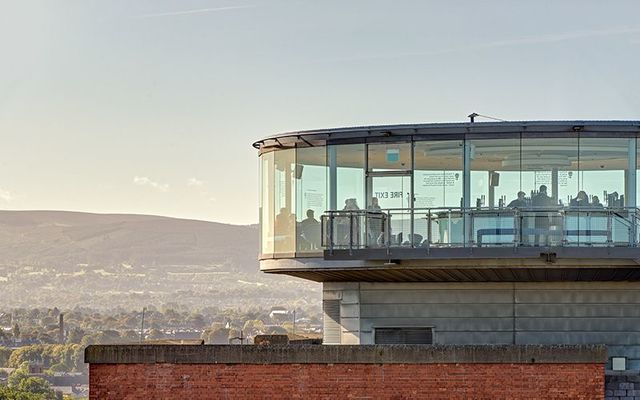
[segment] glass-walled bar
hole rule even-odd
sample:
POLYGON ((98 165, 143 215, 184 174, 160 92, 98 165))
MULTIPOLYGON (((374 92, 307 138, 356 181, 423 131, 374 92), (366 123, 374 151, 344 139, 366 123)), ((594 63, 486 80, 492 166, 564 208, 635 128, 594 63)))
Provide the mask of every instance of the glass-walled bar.
POLYGON ((640 166, 636 133, 632 132, 522 132, 471 133, 462 131, 445 135, 413 135, 365 137, 345 140, 327 138, 322 144, 299 141, 261 150, 260 159, 260 190, 261 252, 263 257, 316 256, 327 248, 377 248, 393 246, 423 247, 456 246, 635 246, 638 241, 636 202, 640 182, 637 171, 640 166))

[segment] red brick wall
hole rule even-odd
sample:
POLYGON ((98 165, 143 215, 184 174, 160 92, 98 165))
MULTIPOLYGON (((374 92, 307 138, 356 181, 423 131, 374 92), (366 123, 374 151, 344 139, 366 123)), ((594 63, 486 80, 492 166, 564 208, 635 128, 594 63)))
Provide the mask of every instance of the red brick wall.
POLYGON ((566 399, 602 399, 604 394, 604 366, 600 364, 279 364, 262 365, 248 364, 90 364, 90 399, 186 399, 190 400, 209 399, 334 399, 338 398, 377 399, 566 399))

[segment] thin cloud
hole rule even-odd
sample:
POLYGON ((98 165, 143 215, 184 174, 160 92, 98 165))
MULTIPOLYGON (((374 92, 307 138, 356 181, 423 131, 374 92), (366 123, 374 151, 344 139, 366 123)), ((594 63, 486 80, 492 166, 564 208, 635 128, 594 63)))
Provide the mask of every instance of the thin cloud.
POLYGON ((448 54, 469 52, 474 50, 499 48, 535 44, 551 43, 590 38, 640 33, 640 26, 626 26, 614 28, 597 30, 585 30, 553 34, 548 34, 524 36, 518 38, 481 43, 471 45, 431 51, 406 53, 367 55, 321 60, 318 62, 337 61, 350 61, 392 59, 411 57, 434 56, 448 54))
POLYGON ((140 186, 148 186, 158 190, 162 192, 167 192, 169 189, 169 185, 165 183, 159 183, 154 181, 147 177, 141 176, 135 176, 133 179, 133 183, 140 186))
POLYGON ((197 187, 202 187, 204 184, 204 182, 194 177, 188 179, 187 184, 188 186, 197 187))
POLYGON ((14 198, 13 194, 10 191, 0 188, 0 200, 2 200, 7 203, 11 202, 14 198))
POLYGON ((135 16, 132 18, 144 19, 149 18, 166 17, 175 16, 190 15, 208 13, 227 11, 231 10, 253 8, 258 7, 255 5, 241 5, 239 6, 232 6, 212 8, 205 8, 179 11, 160 13, 145 14, 143 15, 135 16))

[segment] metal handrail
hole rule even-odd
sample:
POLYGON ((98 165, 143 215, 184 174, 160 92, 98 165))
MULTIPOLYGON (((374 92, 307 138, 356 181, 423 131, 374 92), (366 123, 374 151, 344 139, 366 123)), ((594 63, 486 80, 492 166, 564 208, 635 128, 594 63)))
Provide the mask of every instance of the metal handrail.
POLYGON ((630 247, 638 247, 638 226, 640 222, 640 214, 635 207, 604 208, 600 207, 524 207, 520 208, 460 207, 432 207, 428 208, 394 208, 370 210, 365 209, 351 210, 327 210, 322 217, 323 236, 322 244, 327 250, 342 249, 352 250, 365 248, 420 247, 428 253, 432 247, 531 246, 618 246, 624 243, 630 247), (419 228, 419 219, 427 223, 424 229, 419 228), (493 237, 495 241, 484 241, 484 237, 493 237), (616 227, 624 227, 625 233, 616 227))

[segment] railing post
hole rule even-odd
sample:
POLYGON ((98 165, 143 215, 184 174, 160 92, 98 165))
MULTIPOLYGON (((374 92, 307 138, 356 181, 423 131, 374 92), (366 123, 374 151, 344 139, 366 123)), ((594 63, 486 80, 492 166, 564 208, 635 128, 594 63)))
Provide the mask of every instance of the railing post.
POLYGON ((638 240, 637 239, 637 228, 638 218, 637 214, 638 208, 634 208, 629 211, 629 214, 631 222, 629 226, 629 243, 630 247, 637 247, 638 240))
POLYGON ((472 210, 467 210, 466 213, 468 213, 469 226, 468 229, 468 240, 467 240, 469 247, 474 247, 474 236, 473 234, 474 230, 475 216, 471 211, 472 210))
POLYGON ((391 214, 387 209, 386 228, 386 241, 385 245, 386 245, 387 254, 391 253, 390 252, 391 232, 391 214))
POLYGON ((334 244, 334 220, 335 216, 333 213, 329 213, 329 224, 328 228, 329 232, 329 246, 330 254, 333 254, 334 244))
POLYGON ((612 229, 613 225, 612 221, 613 215, 611 211, 612 210, 607 210, 607 244, 609 247, 612 246, 612 229))
POLYGON ((353 246, 353 213, 351 212, 349 212, 349 249, 350 255, 352 254, 353 246))
POLYGON ((410 212, 410 229, 411 233, 410 236, 411 248, 414 248, 415 246, 415 238, 414 219, 414 211, 413 207, 411 207, 410 212))
POLYGON ((566 228, 566 212, 562 210, 561 210, 559 214, 560 214, 561 222, 560 226, 561 230, 560 240, 561 246, 565 246, 567 241, 565 236, 566 228))
POLYGON ((427 247, 427 254, 430 254, 430 248, 432 237, 431 215, 431 210, 429 209, 427 213, 427 247))
POLYGON ((519 247, 521 240, 520 238, 521 232, 519 225, 519 219, 520 217, 518 208, 516 208, 512 210, 512 215, 513 221, 512 223, 514 231, 513 239, 514 247, 519 247))

